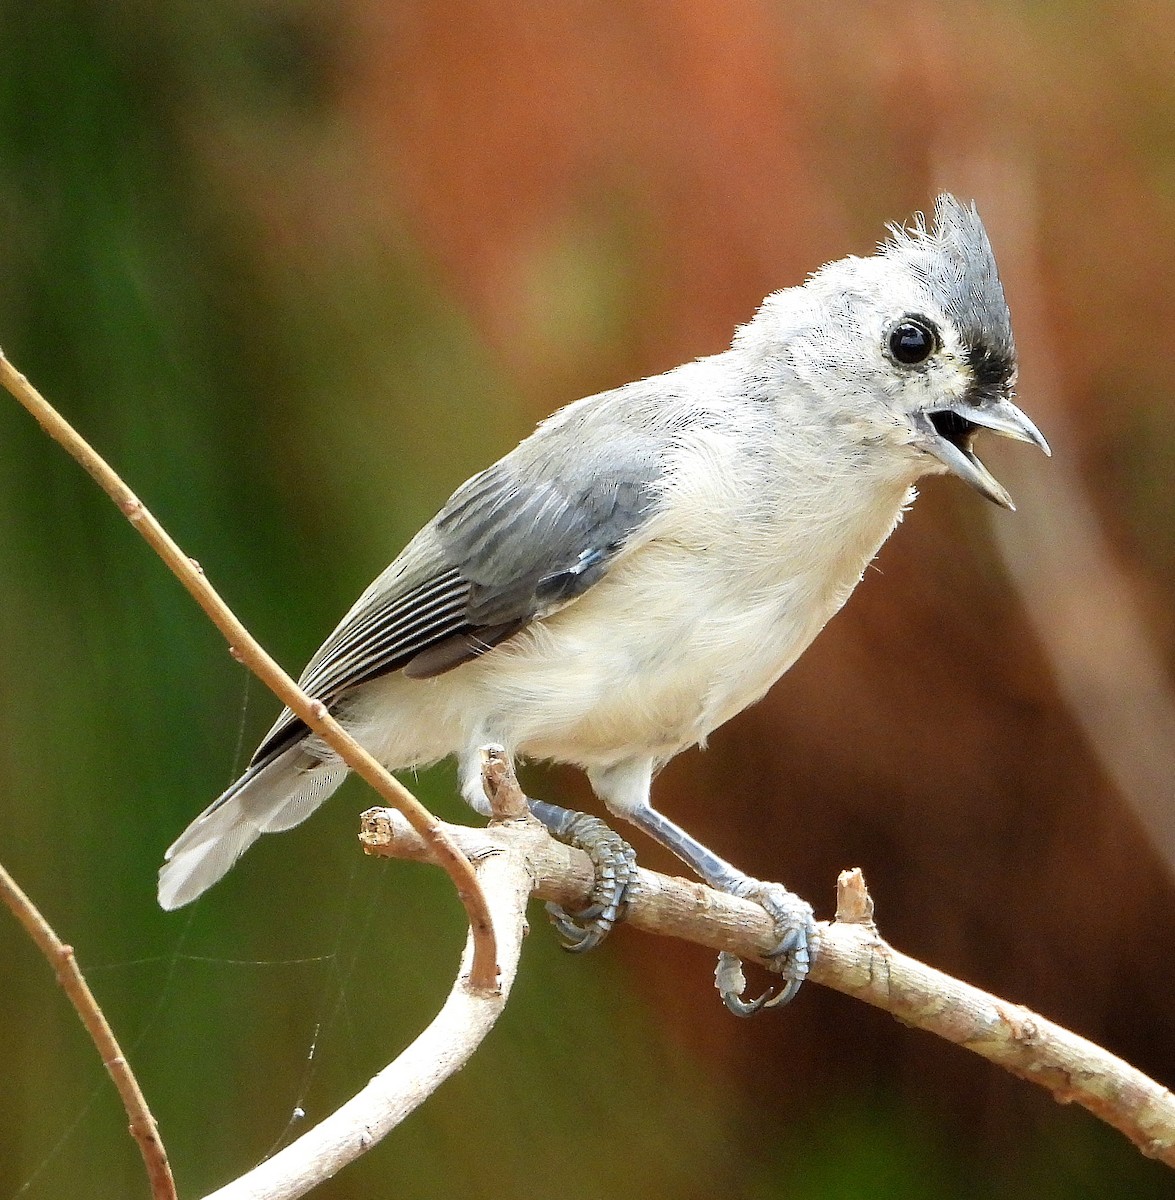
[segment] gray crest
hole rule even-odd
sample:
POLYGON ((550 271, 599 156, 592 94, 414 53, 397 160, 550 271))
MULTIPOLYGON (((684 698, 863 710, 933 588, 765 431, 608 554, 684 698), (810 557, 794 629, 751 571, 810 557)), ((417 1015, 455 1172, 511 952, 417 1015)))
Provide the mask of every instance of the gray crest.
POLYGON ((882 254, 899 255, 939 302, 964 341, 977 382, 985 390, 1007 389, 1015 377, 1016 358, 1011 320, 989 239, 974 205, 965 206, 952 195, 943 192, 936 200, 933 225, 928 229, 923 214, 918 215, 911 227, 889 226, 891 239, 881 246, 882 254))

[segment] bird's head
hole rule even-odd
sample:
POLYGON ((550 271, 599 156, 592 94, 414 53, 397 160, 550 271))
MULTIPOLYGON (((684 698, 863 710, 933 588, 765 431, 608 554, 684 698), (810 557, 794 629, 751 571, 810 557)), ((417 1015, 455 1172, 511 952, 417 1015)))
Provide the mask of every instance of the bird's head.
POLYGON ((771 296, 749 331, 776 306, 777 331, 790 327, 775 352, 830 412, 833 421, 864 453, 884 447, 914 475, 952 472, 998 505, 1014 508, 1010 496, 972 451, 980 428, 1036 445, 1050 454, 1045 438, 1013 401, 1017 365, 1010 316, 988 237, 976 210, 943 193, 937 201, 931 226, 920 214, 910 228, 890 226, 890 237, 871 258, 848 258, 823 266, 803 287, 771 296))

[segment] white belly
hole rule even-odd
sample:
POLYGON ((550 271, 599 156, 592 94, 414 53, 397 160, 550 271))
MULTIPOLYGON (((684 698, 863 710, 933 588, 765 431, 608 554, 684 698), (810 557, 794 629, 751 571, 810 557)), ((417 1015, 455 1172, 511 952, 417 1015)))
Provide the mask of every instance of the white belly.
POLYGON ((663 760, 707 737, 710 732, 760 697, 805 649, 859 581, 862 571, 898 520, 908 491, 903 483, 864 519, 850 522, 843 528, 808 531, 821 545, 804 545, 804 537, 772 545, 770 555, 720 537, 702 547, 663 537, 637 549, 580 599, 482 657, 432 680, 409 680, 398 674, 373 683, 354 712, 354 732, 392 769, 419 765, 493 740, 514 753, 593 767, 608 766, 639 754, 663 760))

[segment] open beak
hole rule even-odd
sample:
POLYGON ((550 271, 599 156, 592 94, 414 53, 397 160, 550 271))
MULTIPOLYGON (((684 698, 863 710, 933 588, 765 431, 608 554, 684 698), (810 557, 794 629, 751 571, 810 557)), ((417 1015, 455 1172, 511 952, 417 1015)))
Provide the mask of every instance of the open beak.
POLYGON ((1013 511, 1015 507, 1010 496, 973 452, 972 445, 979 428, 985 428, 1007 437, 1036 445, 1049 457, 1051 452, 1045 439, 1030 418, 1008 399, 988 399, 976 405, 960 400, 937 411, 919 413, 915 419, 918 436, 916 444, 940 460, 948 469, 994 503, 1013 511))

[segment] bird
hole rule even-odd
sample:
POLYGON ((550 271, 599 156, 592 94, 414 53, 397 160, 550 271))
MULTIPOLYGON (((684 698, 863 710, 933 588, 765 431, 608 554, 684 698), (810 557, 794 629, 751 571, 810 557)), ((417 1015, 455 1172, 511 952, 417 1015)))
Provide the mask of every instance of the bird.
MULTIPOLYGON (((919 478, 950 472, 996 505, 1013 510, 1012 498, 974 453, 982 429, 1050 450, 1042 434, 1014 401, 1017 363, 1010 315, 989 238, 975 206, 943 193, 931 217, 891 225, 875 253, 828 262, 801 283, 769 295, 725 350, 563 406, 503 458, 466 481, 364 592, 310 660, 299 684, 390 770, 417 768, 455 755, 463 797, 485 814, 480 749, 495 743, 512 759, 549 760, 582 768, 603 807, 668 847, 710 885, 760 901, 774 919, 779 939, 774 956, 788 986, 762 1002, 787 1002, 804 979, 815 935, 811 908, 781 885, 752 880, 652 806, 650 785, 661 767, 762 697, 842 607, 915 498, 919 478)), ((288 708, 281 713, 240 778, 192 822, 166 853, 157 895, 164 910, 188 904, 221 878, 258 836, 298 826, 338 788, 348 769, 288 708)), ((626 849, 612 847, 602 903, 562 921, 566 935, 592 945, 621 910, 635 873, 626 849)), ((536 802, 533 807, 549 826, 568 833, 569 811, 536 802)), ((722 997, 740 1011, 728 985, 722 997)))

